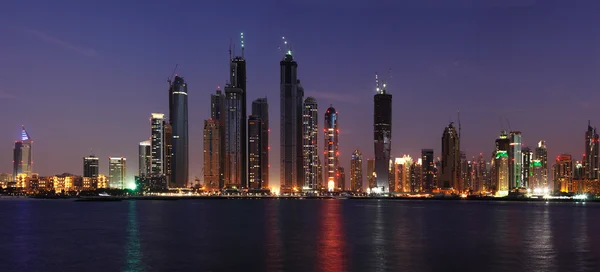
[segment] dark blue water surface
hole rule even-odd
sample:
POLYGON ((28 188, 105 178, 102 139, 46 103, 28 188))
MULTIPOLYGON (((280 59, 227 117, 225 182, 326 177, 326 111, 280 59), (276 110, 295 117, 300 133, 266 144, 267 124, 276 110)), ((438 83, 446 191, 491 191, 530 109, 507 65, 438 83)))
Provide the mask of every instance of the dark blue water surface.
POLYGON ((600 203, 536 203, 449 201, 339 200, 190 200, 168 201, 78 202, 69 200, 0 200, 0 271, 600 271, 600 203))

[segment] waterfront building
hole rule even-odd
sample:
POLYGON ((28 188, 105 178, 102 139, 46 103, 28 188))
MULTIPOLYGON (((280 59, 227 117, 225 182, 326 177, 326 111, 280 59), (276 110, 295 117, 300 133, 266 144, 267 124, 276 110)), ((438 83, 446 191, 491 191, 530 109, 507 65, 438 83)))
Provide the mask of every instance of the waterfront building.
POLYGON ((217 191, 222 188, 221 179, 221 172, 222 158, 221 149, 222 145, 221 140, 221 122, 212 118, 204 120, 203 141, 203 175, 204 185, 208 191, 217 191))
POLYGON ((165 174, 164 168, 165 166, 164 162, 165 158, 165 123, 164 114, 160 113, 152 113, 150 118, 151 128, 151 137, 150 141, 151 147, 151 169, 150 174, 154 176, 160 176, 165 174))
POLYGON ((83 177, 91 178, 95 178, 98 177, 99 173, 99 158, 93 155, 89 155, 91 156, 84 157, 83 160, 83 177))
POLYGON ((368 159, 367 160, 367 173, 366 177, 367 177, 368 188, 371 190, 376 187, 377 187, 376 181, 375 164, 375 160, 374 158, 370 158, 368 159))
POLYGON ((318 176, 319 172, 318 168, 319 166, 318 137, 319 133, 318 126, 318 107, 316 99, 312 97, 307 97, 304 102, 303 107, 302 121, 303 143, 304 183, 303 187, 313 190, 318 190, 323 184, 319 183, 323 178, 318 176))
POLYGON ((434 188, 436 186, 434 182, 435 169, 434 158, 434 153, 433 149, 421 149, 421 156, 422 168, 421 166, 422 173, 421 175, 423 179, 421 183, 422 183, 422 191, 427 192, 431 192, 434 188))
POLYGON ((533 153, 531 149, 532 148, 526 147, 522 149, 522 187, 528 188, 532 188, 530 183, 531 181, 532 173, 533 153))
POLYGON ((330 106, 325 113, 324 132, 324 156, 326 179, 327 184, 324 186, 330 190, 333 190, 334 188, 343 189, 343 184, 339 184, 336 179, 340 176, 337 171, 339 167, 339 138, 338 117, 338 113, 333 106, 330 106))
POLYGON ((509 132, 510 146, 508 150, 509 172, 509 189, 519 188, 524 187, 522 183, 522 166, 523 162, 522 147, 522 139, 521 132, 517 131, 513 131, 509 132))
POLYGON ((126 158, 122 157, 109 157, 109 188, 120 189, 125 189, 126 187, 125 183, 126 169, 126 158))
POLYGON ((224 161, 224 179, 225 187, 238 189, 247 188, 245 177, 246 169, 244 161, 247 155, 244 148, 246 144, 242 145, 246 138, 242 130, 242 123, 246 120, 243 114, 242 100, 243 92, 242 88, 235 88, 228 85, 225 89, 225 128, 224 132, 225 136, 224 141, 225 148, 224 161))
POLYGON ((573 167, 572 156, 569 154, 560 154, 557 158, 553 168, 554 170, 554 192, 558 192, 558 191, 567 193, 569 192, 573 192, 573 167))
POLYGON ((152 167, 152 148, 150 139, 139 143, 138 168, 138 175, 142 177, 151 175, 152 171, 151 169, 152 167))
POLYGON ((445 128, 442 138, 442 146, 441 169, 440 178, 438 187, 442 189, 452 189, 458 191, 462 191, 460 170, 460 143, 459 134, 452 122, 445 128))
POLYGON ((176 75, 173 81, 169 81, 169 121, 171 129, 171 144, 172 146, 170 171, 171 176, 169 182, 169 187, 182 188, 188 186, 189 170, 189 149, 188 126, 188 94, 187 90, 188 86, 182 77, 176 75))
POLYGON ((352 154, 350 162, 350 176, 351 190, 355 192, 359 192, 363 191, 363 179, 362 154, 357 148, 352 154))
POLYGON ((510 140, 507 135, 506 131, 502 131, 500 137, 496 141, 496 148, 494 160, 495 175, 495 182, 496 194, 502 196, 508 194, 509 188, 509 165, 508 150, 510 147, 510 140))
POLYGON ((535 150, 533 166, 535 171, 533 176, 534 178, 534 182, 533 189, 548 189, 548 153, 546 144, 543 140, 538 142, 538 144, 535 150))
POLYGON ((33 163, 32 158, 32 144, 33 142, 27 131, 26 131, 24 126, 22 126, 21 134, 21 138, 19 141, 15 141, 15 145, 13 155, 13 178, 16 179, 19 174, 32 175, 32 167, 33 163))
POLYGON ((596 128, 591 126, 590 122, 588 120, 588 128, 585 134, 585 152, 583 162, 583 166, 585 174, 585 178, 589 180, 598 180, 599 164, 599 157, 600 142, 598 133, 596 132, 596 128))
POLYGON ((392 120, 392 95, 386 92, 386 83, 384 83, 380 89, 378 78, 376 74, 376 93, 374 96, 374 143, 375 165, 375 174, 376 186, 371 189, 377 193, 383 193, 387 192, 392 188, 388 188, 390 180, 390 169, 392 168, 391 159, 392 120))
POLYGON ((266 97, 264 98, 258 98, 252 102, 252 115, 257 117, 260 122, 259 148, 260 150, 260 161, 259 163, 260 171, 261 189, 269 189, 269 170, 270 166, 269 159, 269 152, 270 148, 269 139, 269 134, 270 130, 269 125, 269 112, 268 101, 266 97))

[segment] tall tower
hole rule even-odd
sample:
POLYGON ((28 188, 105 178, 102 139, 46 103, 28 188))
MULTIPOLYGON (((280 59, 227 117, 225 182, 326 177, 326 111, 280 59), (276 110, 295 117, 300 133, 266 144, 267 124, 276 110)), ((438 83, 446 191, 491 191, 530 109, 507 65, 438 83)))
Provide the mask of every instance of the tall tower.
POLYGON ((538 145, 535 150, 533 166, 534 166, 534 178, 535 182, 534 188, 544 189, 548 189, 548 156, 547 147, 545 141, 538 141, 538 145))
POLYGON ((214 191, 220 190, 222 185, 220 182, 221 166, 221 146, 222 148, 221 139, 221 123, 217 120, 212 118, 204 120, 203 141, 204 152, 203 153, 204 185, 208 189, 214 191))
POLYGON ((138 161, 139 159, 138 175, 139 177, 143 177, 150 176, 151 172, 152 160, 152 153, 151 142, 150 140, 146 140, 139 143, 139 150, 138 161))
POLYGON ((510 146, 508 150, 509 172, 509 189, 511 189, 523 187, 522 180, 522 167, 523 163, 522 150, 522 137, 520 131, 511 131, 509 135, 510 141, 510 146))
POLYGON ((307 97, 304 102, 303 111, 303 146, 304 180, 303 186, 310 188, 312 190, 318 190, 322 185, 318 176, 319 172, 319 166, 318 137, 319 133, 318 128, 318 107, 316 99, 312 97, 307 97))
POLYGON ((375 160, 374 158, 370 158, 368 159, 367 160, 367 175, 368 188, 371 189, 376 187, 375 165, 375 160))
POLYGON ((126 158, 122 157, 109 157, 109 188, 122 189, 126 188, 125 184, 126 162, 126 158))
POLYGON ((298 184, 302 185, 304 172, 303 165, 302 142, 302 108, 304 92, 297 77, 297 63, 292 56, 292 51, 288 50, 285 55, 284 59, 280 62, 280 123, 280 176, 281 192, 285 192, 290 193, 298 184))
MULTIPOLYGON (((217 89, 215 94, 211 94, 211 119, 215 121, 218 125, 219 129, 218 134, 220 146, 218 152, 219 156, 218 161, 219 166, 218 167, 219 171, 218 176, 218 188, 223 188, 225 185, 224 177, 225 165, 224 166, 225 160, 224 158, 225 154, 225 113, 226 115, 225 106, 225 96, 221 90, 217 89)), ((206 169, 203 170, 206 171, 206 169)))
POLYGON ((442 138, 441 172, 438 187, 446 189, 451 187, 455 190, 462 191, 462 185, 460 181, 460 156, 459 143, 460 141, 458 133, 452 122, 445 128, 442 138))
POLYGON ((261 165, 262 157, 262 138, 261 140, 262 132, 262 123, 259 117, 254 115, 250 115, 248 119, 248 184, 248 188, 253 189, 258 189, 263 188, 262 173, 261 165))
POLYGON ((567 192, 573 192, 573 165, 572 156, 569 154, 562 154, 557 157, 554 167, 554 191, 567 192))
POLYGON ((269 188, 269 149, 270 151, 269 142, 269 118, 268 101, 266 97, 264 98, 259 98, 253 101, 252 106, 252 115, 257 117, 260 122, 260 137, 259 135, 260 143, 260 172, 261 188, 269 188))
POLYGON ((169 117, 169 121, 172 131, 172 150, 170 187, 182 188, 188 185, 189 171, 188 128, 188 101, 187 84, 182 77, 175 76, 174 80, 169 82, 170 84, 169 92, 170 98, 169 117))
POLYGON ((392 95, 386 92, 386 84, 384 83, 380 89, 378 77, 376 74, 376 93, 374 97, 374 142, 376 187, 375 192, 388 192, 390 188, 386 188, 389 184, 389 175, 391 162, 390 159, 391 148, 392 128, 392 95))
MULTIPOLYGON (((243 188, 248 188, 247 169, 247 119, 247 91, 246 62, 244 55, 244 33, 240 34, 241 41, 242 55, 234 57, 230 60, 230 68, 229 72, 230 78, 230 84, 229 89, 237 89, 236 100, 239 100, 239 108, 236 109, 239 115, 239 122, 235 121, 239 128, 239 139, 237 139, 238 143, 235 152, 238 152, 239 160, 237 163, 239 168, 239 181, 234 182, 243 188)), ((231 97, 227 97, 227 87, 226 89, 226 100, 231 97)), ((227 124, 226 124, 226 130, 231 127, 227 124)), ((232 142, 225 142, 226 146, 231 143, 232 142)), ((226 122, 231 121, 228 118, 226 122)))
POLYGON ((499 195, 504 195, 508 194, 509 186, 509 162, 508 151, 511 146, 510 144, 511 142, 507 135, 506 131, 502 131, 500 137, 496 140, 496 144, 494 161, 495 173, 495 181, 497 193, 499 195))
POLYGON ((421 159, 422 165, 421 169, 422 173, 421 175, 423 180, 422 181, 422 190, 425 192, 431 192, 435 186, 434 179, 435 172, 434 157, 434 153, 433 149, 421 149, 421 159))
POLYGON ((83 177, 90 178, 97 178, 99 174, 99 158, 93 155, 89 155, 91 156, 85 157, 83 159, 84 168, 83 173, 83 177))
POLYGON ((363 175, 362 154, 357 148, 352 154, 350 164, 350 174, 351 190, 356 192, 358 191, 362 192, 363 190, 363 175))
POLYGON ((173 133, 172 126, 167 122, 165 122, 164 127, 164 173, 163 173, 166 177, 168 186, 171 186, 171 180, 173 171, 172 170, 173 147, 173 133))
POLYGON ((600 144, 599 140, 599 136, 596 131, 596 128, 591 126, 590 122, 588 120, 588 128, 585 134, 585 150, 583 167, 584 169, 585 178, 589 180, 593 180, 598 179, 599 165, 599 160, 598 160, 600 144))
POLYGON ((523 161, 522 167, 523 171, 522 172, 522 187, 531 188, 530 182, 532 174, 533 153, 531 149, 532 148, 526 147, 522 149, 522 163, 523 161))
POLYGON ((243 89, 231 87, 225 87, 225 127, 224 131, 225 135, 224 142, 225 147, 224 162, 224 179, 226 187, 247 188, 247 186, 244 173, 246 172, 245 164, 243 162, 246 156, 244 148, 246 138, 242 131, 242 122, 245 122, 245 118, 242 114, 242 101, 243 89))
POLYGON ((339 164, 339 144, 338 113, 331 105, 327 110, 325 114, 324 130, 325 134, 324 141, 324 156, 326 179, 327 184, 325 186, 329 190, 336 188, 340 189, 344 186, 338 182, 339 174, 338 170, 339 164))
POLYGON ((16 180, 18 174, 25 174, 30 177, 32 173, 32 141, 24 126, 22 126, 21 137, 21 141, 15 141, 14 153, 13 160, 13 179, 16 180))
POLYGON ((151 174, 154 176, 160 176, 165 174, 164 168, 165 152, 165 123, 164 114, 160 113, 152 113, 151 116, 151 156, 151 174))

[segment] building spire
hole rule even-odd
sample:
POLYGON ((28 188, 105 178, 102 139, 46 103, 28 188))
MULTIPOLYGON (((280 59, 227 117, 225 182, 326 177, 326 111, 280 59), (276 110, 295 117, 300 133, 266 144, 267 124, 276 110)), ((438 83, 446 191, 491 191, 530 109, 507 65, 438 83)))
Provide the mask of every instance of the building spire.
POLYGON ((24 126, 23 124, 22 126, 21 139, 22 141, 26 141, 31 140, 31 139, 24 126))
POLYGON ((241 33, 240 34, 241 49, 242 53, 241 54, 242 58, 244 58, 244 47, 245 49, 244 42, 244 34, 243 32, 241 33))

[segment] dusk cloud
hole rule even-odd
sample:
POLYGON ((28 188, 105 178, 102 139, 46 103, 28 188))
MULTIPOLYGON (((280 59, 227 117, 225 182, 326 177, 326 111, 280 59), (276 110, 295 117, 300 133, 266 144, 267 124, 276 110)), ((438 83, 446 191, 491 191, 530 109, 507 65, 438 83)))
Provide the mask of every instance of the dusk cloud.
POLYGON ((26 29, 26 31, 39 39, 44 42, 50 44, 64 48, 85 56, 93 57, 97 55, 97 52, 93 49, 89 48, 85 48, 77 46, 53 36, 44 33, 36 30, 30 29, 26 29))

